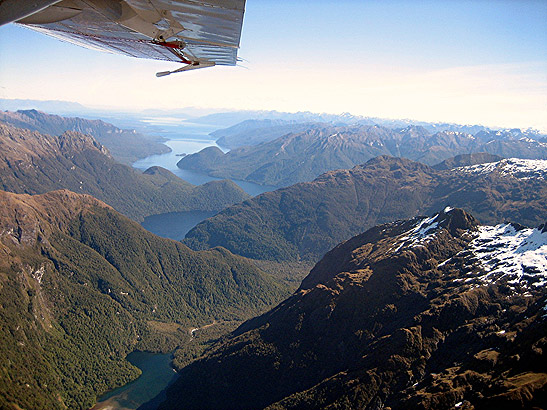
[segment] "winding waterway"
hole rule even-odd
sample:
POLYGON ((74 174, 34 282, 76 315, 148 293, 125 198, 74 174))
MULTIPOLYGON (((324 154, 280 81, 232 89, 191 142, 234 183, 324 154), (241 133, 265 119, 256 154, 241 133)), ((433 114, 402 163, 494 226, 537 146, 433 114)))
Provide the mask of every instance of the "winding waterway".
MULTIPOLYGON (((208 134, 221 127, 215 125, 203 124, 199 124, 181 121, 175 125, 163 124, 156 133, 168 139, 164 144, 168 146, 172 151, 166 154, 154 155, 138 160, 132 166, 143 171, 152 166, 160 166, 167 169, 184 180, 193 184, 199 185, 216 180, 221 180, 222 178, 213 177, 193 171, 180 169, 176 165, 182 156, 195 153, 207 147, 214 146, 226 152, 226 150, 216 144, 215 138, 208 134)), ((247 181, 237 180, 232 180, 251 196, 255 196, 259 194, 277 189, 275 186, 261 185, 247 181)))
MULTIPOLYGON (((128 355, 127 360, 142 370, 142 374, 139 378, 102 396, 92 410, 155 410, 164 399, 165 389, 179 377, 170 365, 172 354, 158 354, 142 352, 134 352, 128 355)), ((179 169, 176 165, 183 155, 191 154, 210 146, 218 146, 209 133, 221 127, 211 125, 191 123, 177 119, 157 118, 152 118, 147 121, 154 126, 154 132, 168 139, 165 143, 172 151, 166 154, 150 156, 135 162, 132 166, 143 171, 152 166, 160 166, 167 169, 188 182, 197 185, 220 179, 212 177, 192 171, 179 169)), ((192 212, 177 212, 154 215, 145 218, 142 226, 157 235, 177 240, 182 239, 189 230, 203 220, 215 214, 215 212, 190 211, 192 212)), ((244 191, 253 196, 276 189, 272 186, 264 186, 245 181, 234 180, 244 191)))
MULTIPOLYGON (((215 138, 208 134, 221 127, 207 124, 199 124, 181 120, 165 118, 151 118, 146 121, 155 126, 155 133, 169 140, 164 143, 173 150, 168 154, 153 155, 137 161, 132 166, 143 171, 153 166, 160 166, 172 172, 182 179, 195 185, 200 185, 212 181, 222 179, 213 177, 193 171, 180 169, 176 165, 182 156, 194 153, 211 146, 215 146, 222 150, 215 142, 215 138)), ((189 211, 191 212, 176 212, 154 215, 145 218, 142 226, 156 235, 177 240, 183 239, 187 232, 203 220, 215 214, 214 212, 189 211)), ((241 180, 232 180, 251 196, 255 196, 278 188, 273 186, 265 186, 241 180)))

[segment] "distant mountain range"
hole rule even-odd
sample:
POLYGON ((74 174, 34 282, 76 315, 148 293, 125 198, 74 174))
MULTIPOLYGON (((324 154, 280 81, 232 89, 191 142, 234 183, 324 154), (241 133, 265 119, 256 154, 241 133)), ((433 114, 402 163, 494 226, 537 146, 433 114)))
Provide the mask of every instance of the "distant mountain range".
POLYGON ((245 260, 223 249, 195 252, 178 242, 155 236, 93 197, 62 190, 34 196, 0 192, 0 327, 1 331, 0 344, 0 408, 85 409, 92 407, 97 396, 136 377, 139 372, 124 359, 132 350, 169 351, 190 341, 189 329, 219 321, 245 320, 279 301, 286 294, 284 288, 245 260))
POLYGON ((107 203, 126 215, 137 220, 142 220, 144 216, 161 213, 193 210, 216 211, 247 198, 247 194, 231 181, 216 181, 200 186, 195 186, 184 181, 165 169, 157 167, 150 168, 143 174, 129 166, 118 163, 112 158, 107 150, 91 136, 76 132, 68 131, 59 135, 44 134, 26 129, 16 128, 0 121, 0 188, 9 192, 36 194, 58 189, 68 189, 74 192, 89 194, 107 203))
POLYGON ((228 337, 215 345, 201 358, 180 371, 181 376, 169 389, 162 409, 227 409, 401 409, 447 410, 452 409, 496 409, 505 410, 543 408, 547 394, 545 363, 547 256, 547 224, 533 230, 517 225, 480 226, 475 218, 461 210, 448 208, 436 215, 380 225, 341 244, 326 254, 305 279, 297 292, 272 310, 245 323, 228 337))
POLYGON ((261 143, 270 141, 290 133, 301 132, 314 126, 313 123, 289 121, 283 120, 275 120, 265 119, 263 120, 247 120, 225 129, 214 131, 210 135, 217 138, 216 142, 219 146, 231 149, 237 148, 242 146, 257 145, 261 143))
MULTIPOLYGON (((137 377, 140 371, 125 359, 130 351, 173 352, 173 363, 182 378, 168 389, 163 409, 341 409, 504 410, 542 408, 547 399, 545 364, 547 324, 547 160, 502 158, 516 152, 532 158, 544 158, 546 138, 531 130, 490 130, 484 127, 433 124, 329 114, 258 112, 221 113, 191 120, 236 126, 215 133, 224 144, 235 147, 230 155, 211 147, 184 160, 198 171, 227 172, 240 179, 286 184, 308 178, 336 164, 350 169, 330 170, 314 179, 251 198, 227 179, 194 187, 160 166, 140 172, 117 161, 150 154, 157 142, 139 149, 136 142, 154 140, 100 121, 59 117, 34 111, 0 113, 0 409, 89 409, 100 395, 137 377), (194 228, 183 243, 154 236, 135 222, 151 214, 194 210, 220 213, 194 228), (255 119, 235 125, 235 118, 257 114, 255 119), (388 152, 363 164, 354 161, 388 152), (487 152, 468 154, 479 146, 487 152), (290 294, 308 271, 296 293, 290 294), (414 156, 419 162, 399 157, 414 156)), ((182 110, 149 110, 141 125, 158 115, 184 116, 182 110)), ((52 107, 78 110, 86 107, 50 102, 52 107)), ((136 118, 129 114, 116 124, 129 124, 136 118)))
POLYGON ((497 223, 510 220, 529 226, 537 226, 547 219, 547 161, 508 159, 481 165, 472 165, 495 157, 474 154, 462 156, 447 162, 437 170, 423 164, 405 159, 382 156, 348 170, 331 171, 308 183, 303 183, 266 193, 230 207, 194 227, 186 236, 184 243, 195 249, 223 246, 235 253, 252 258, 282 261, 304 259, 316 260, 337 243, 377 224, 436 212, 448 205, 463 208, 472 213, 483 223, 497 223), (445 169, 447 164, 471 165, 453 169, 445 169))
MULTIPOLYGON (((379 155, 387 155, 412 159, 429 165, 433 165, 456 155, 483 152, 504 157, 535 159, 547 159, 547 142, 529 137, 533 136, 539 138, 539 134, 517 130, 496 131, 482 130, 473 135, 458 131, 441 131, 433 134, 424 127, 412 125, 401 129, 393 129, 375 125, 334 126, 329 124, 310 124, 305 131, 295 131, 272 140, 254 145, 239 147, 225 153, 215 147, 209 147, 199 152, 182 158, 176 166, 204 173, 217 177, 239 179, 266 185, 285 186, 312 180, 319 175, 330 170, 351 168, 379 155)), ((233 147, 242 142, 261 142, 261 137, 250 137, 253 133, 276 136, 284 129, 288 130, 296 125, 292 124, 267 128, 256 128, 233 135, 229 133, 220 139, 233 147)))
POLYGON ((98 142, 107 147, 111 154, 120 162, 130 165, 138 159, 146 157, 150 155, 167 153, 171 150, 165 145, 159 142, 160 138, 145 135, 138 133, 134 130, 124 130, 99 120, 91 120, 75 117, 64 117, 48 114, 35 110, 22 110, 15 112, 0 112, 0 121, 16 127, 51 135, 59 135, 69 131, 78 132, 93 136, 98 142))

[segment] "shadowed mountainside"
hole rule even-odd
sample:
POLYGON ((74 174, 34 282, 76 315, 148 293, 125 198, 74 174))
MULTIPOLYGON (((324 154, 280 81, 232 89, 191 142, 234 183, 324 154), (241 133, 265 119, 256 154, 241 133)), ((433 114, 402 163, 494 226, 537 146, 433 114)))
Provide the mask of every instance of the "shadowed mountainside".
POLYGON ((181 370, 181 376, 170 389, 162 409, 186 408, 224 409, 229 402, 231 409, 396 409, 446 410, 455 408, 470 409, 510 409, 541 408, 547 397, 547 376, 545 372, 547 253, 547 224, 535 229, 526 229, 519 225, 479 226, 477 220, 462 210, 448 209, 430 218, 423 217, 378 226, 341 244, 326 254, 305 279, 297 292, 268 313, 248 321, 224 340, 214 346, 200 359, 181 370))
MULTIPOLYGON (((486 167, 474 166, 438 171, 423 164, 404 159, 382 156, 348 170, 331 171, 308 183, 302 183, 261 195, 230 207, 194 227, 186 236, 184 243, 195 249, 204 249, 215 246, 223 246, 235 253, 252 258, 281 261, 302 259, 317 260, 329 249, 341 241, 377 224, 439 211, 448 205, 460 207, 474 214, 483 223, 498 223, 510 220, 529 226, 535 226, 547 219, 547 178, 546 161, 506 160, 490 164, 486 167), (540 169, 534 174, 533 167, 537 165, 540 169)), ((472 155, 465 161, 475 163, 472 155)))

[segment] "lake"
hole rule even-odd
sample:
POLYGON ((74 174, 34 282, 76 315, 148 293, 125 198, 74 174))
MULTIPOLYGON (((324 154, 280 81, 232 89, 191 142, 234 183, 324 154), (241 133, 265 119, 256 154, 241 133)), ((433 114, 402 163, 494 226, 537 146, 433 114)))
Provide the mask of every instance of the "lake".
POLYGON ((100 397, 97 403, 91 410, 134 410, 139 409, 155 410, 164 398, 163 391, 178 378, 178 374, 172 369, 171 364, 172 354, 159 354, 143 352, 132 352, 127 356, 127 360, 134 365, 141 369, 142 373, 139 378, 100 397))
POLYGON ((191 211, 187 212, 176 212, 147 216, 141 224, 141 225, 150 232, 162 237, 176 240, 180 240, 184 238, 187 232, 191 230, 195 226, 202 221, 216 214, 216 212, 198 211, 191 211))
MULTIPOLYGON (((193 171, 180 169, 176 165, 181 158, 183 154, 191 154, 199 151, 207 147, 214 146, 226 151, 217 145, 214 138, 208 134, 222 127, 206 124, 198 124, 183 120, 167 117, 152 117, 142 120, 154 127, 154 133, 169 139, 164 144, 171 148, 172 152, 159 155, 153 155, 137 161, 132 166, 143 171, 153 166, 160 166, 172 172, 184 180, 195 185, 199 185, 220 179, 193 171)), ((149 231, 159 236, 177 240, 183 239, 187 232, 203 220, 215 214, 215 212, 189 211, 191 212, 175 212, 148 216, 141 225, 149 231)), ((239 180, 232 180, 252 197, 278 188, 274 186, 266 186, 239 180)))
MULTIPOLYGON (((176 166, 177 162, 181 159, 183 154, 190 154, 195 153, 207 147, 214 146, 226 152, 227 150, 220 147, 215 143, 215 138, 208 134, 220 128, 219 126, 206 124, 197 124, 182 120, 175 122, 167 117, 163 123, 161 118, 144 119, 156 126, 158 130, 154 132, 170 140, 163 143, 173 150, 167 154, 154 155, 138 160, 132 166, 143 171, 152 166, 160 166, 172 172, 184 180, 195 185, 200 185, 208 182, 223 179, 210 176, 193 171, 180 169, 176 166)), ((232 180, 251 196, 255 196, 264 192, 273 191, 279 187, 262 185, 246 181, 238 180, 232 180)))

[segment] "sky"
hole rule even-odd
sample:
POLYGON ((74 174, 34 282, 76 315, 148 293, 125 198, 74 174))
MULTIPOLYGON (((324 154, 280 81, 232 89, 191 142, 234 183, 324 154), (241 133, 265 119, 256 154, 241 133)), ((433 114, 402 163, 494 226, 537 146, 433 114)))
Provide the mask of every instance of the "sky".
POLYGON ((157 78, 155 72, 179 68, 174 63, 137 59, 90 50, 66 43, 13 24, 0 27, 0 98, 74 101, 90 107, 123 110, 183 108, 189 106, 218 109, 240 109, 342 113, 366 116, 506 127, 535 128, 547 132, 547 0, 438 0, 434 1, 356 0, 247 0, 239 56, 244 60, 239 67, 215 67, 157 78))

